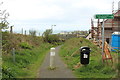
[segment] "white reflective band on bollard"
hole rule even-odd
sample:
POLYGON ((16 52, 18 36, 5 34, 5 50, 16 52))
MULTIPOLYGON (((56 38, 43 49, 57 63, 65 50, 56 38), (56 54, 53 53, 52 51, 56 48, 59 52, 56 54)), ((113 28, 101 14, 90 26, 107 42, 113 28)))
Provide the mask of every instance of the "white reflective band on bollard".
POLYGON ((55 57, 55 48, 51 48, 50 51, 50 68, 55 68, 55 59, 54 61, 55 57))

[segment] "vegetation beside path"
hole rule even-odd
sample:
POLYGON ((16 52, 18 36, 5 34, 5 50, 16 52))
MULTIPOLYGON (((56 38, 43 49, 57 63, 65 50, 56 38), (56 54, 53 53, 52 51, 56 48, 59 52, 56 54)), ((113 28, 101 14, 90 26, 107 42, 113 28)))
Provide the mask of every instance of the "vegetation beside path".
POLYGON ((60 54, 59 54, 67 65, 73 72, 78 78, 114 78, 118 77, 118 66, 119 68, 117 61, 118 63, 118 53, 113 52, 111 53, 113 58, 113 63, 112 65, 110 61, 107 63, 109 63, 108 66, 105 62, 103 65, 101 53, 101 49, 100 49, 88 40, 87 40, 83 38, 73 38, 68 40, 67 40, 61 48, 60 50, 60 54), (80 54, 79 50, 81 46, 82 47, 83 46, 87 46, 91 48, 90 59, 90 63, 86 66, 83 65, 79 63, 80 61, 80 54), (79 68, 78 66, 79 64, 79 68))
POLYGON ((2 32, 2 39, 3 37, 2 42, 3 47, 2 54, 2 77, 5 78, 33 78, 37 77, 37 73, 41 64, 43 61, 46 54, 50 49, 52 47, 58 45, 56 44, 51 44, 47 42, 44 41, 42 37, 38 36, 25 35, 19 34, 11 34, 7 32, 2 32), (15 51, 15 62, 14 60, 13 51, 12 51, 14 47, 15 51))

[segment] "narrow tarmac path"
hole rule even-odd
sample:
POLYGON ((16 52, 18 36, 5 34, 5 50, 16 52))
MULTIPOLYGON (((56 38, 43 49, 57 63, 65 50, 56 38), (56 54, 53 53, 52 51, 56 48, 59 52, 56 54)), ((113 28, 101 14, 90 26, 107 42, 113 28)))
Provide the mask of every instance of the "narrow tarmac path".
POLYGON ((67 67, 61 59, 59 55, 58 54, 59 50, 61 46, 59 46, 55 48, 55 54, 56 52, 55 57, 55 65, 56 69, 55 70, 51 70, 49 69, 50 61, 50 53, 47 54, 40 68, 39 74, 39 78, 75 78, 75 76, 73 75, 71 70, 67 68, 67 67))

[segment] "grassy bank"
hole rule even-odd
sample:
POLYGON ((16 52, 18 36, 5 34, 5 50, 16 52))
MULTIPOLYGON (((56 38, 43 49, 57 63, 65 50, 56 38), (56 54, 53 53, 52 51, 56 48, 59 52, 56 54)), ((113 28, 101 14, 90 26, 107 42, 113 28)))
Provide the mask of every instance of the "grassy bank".
POLYGON ((76 77, 81 78, 113 78, 117 77, 118 73, 117 75, 118 67, 117 61, 118 57, 117 58, 117 53, 112 53, 114 63, 113 61, 113 63, 112 65, 110 61, 108 65, 105 63, 103 64, 102 60, 101 51, 100 49, 88 40, 87 40, 83 38, 74 38, 72 39, 67 40, 63 46, 62 46, 60 51, 60 55, 67 65, 69 69, 70 68, 72 70, 76 77), (83 46, 87 46, 90 47, 92 51, 91 50, 90 57, 90 61, 89 65, 85 66, 79 63, 80 61, 80 55, 79 48, 83 46), (79 68, 78 66, 79 64, 79 68))
POLYGON ((53 45, 52 45, 48 43, 43 42, 41 37, 37 37, 29 36, 18 34, 10 34, 6 32, 4 33, 3 34, 3 42, 2 40, 3 46, 3 50, 2 57, 3 61, 2 66, 3 70, 2 68, 2 77, 5 78, 36 78, 38 73, 39 68, 45 56, 53 45), (13 58, 14 59, 13 55, 12 48, 15 48, 15 62, 14 62, 13 58))

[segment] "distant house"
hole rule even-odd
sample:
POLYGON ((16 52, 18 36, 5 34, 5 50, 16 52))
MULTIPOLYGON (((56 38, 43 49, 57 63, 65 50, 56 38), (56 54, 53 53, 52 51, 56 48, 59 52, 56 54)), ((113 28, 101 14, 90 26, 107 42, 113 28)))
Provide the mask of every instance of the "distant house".
POLYGON ((88 33, 88 31, 75 31, 71 32, 63 31, 60 33, 59 32, 59 37, 61 37, 63 39, 76 38, 77 36, 77 38, 81 37, 85 38, 88 33))
POLYGON ((65 35, 69 33, 67 31, 63 31, 58 34, 63 35, 65 35))

